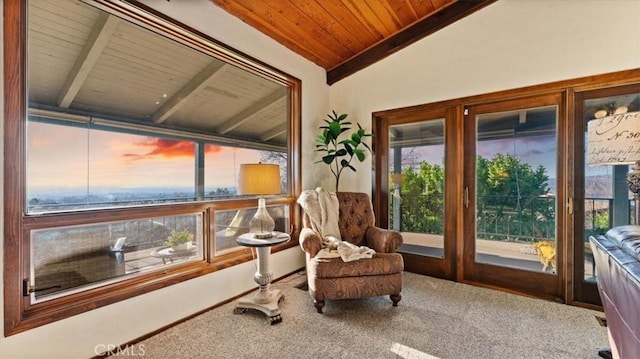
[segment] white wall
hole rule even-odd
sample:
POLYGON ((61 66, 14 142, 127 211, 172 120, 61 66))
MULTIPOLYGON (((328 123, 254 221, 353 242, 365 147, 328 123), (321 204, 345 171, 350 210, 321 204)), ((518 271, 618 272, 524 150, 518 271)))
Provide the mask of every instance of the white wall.
MULTIPOLYGON (((96 345, 120 344, 141 336, 255 287, 253 275, 255 271, 254 261, 175 285, 31 330, 5 338, 0 338, 0 357, 4 359, 25 358, 85 358, 95 356, 96 345)), ((219 9, 208 0, 172 1, 173 2, 145 0, 147 4, 208 35, 302 80, 302 104, 303 142, 308 142, 315 134, 307 129, 314 127, 327 111, 329 100, 328 88, 324 70, 290 51, 219 9)), ((273 255, 271 268, 276 278, 304 266, 304 257, 298 246, 273 255)), ((311 188, 313 179, 310 175, 312 151, 303 151, 303 185, 311 188)), ((4 128, 0 119, 0 131, 4 128)), ((0 179, 0 189, 4 186, 0 179)), ((0 190, 0 200, 4 197, 0 190)))
MULTIPOLYGON (((640 0, 587 0, 577 1, 537 0, 501 0, 371 66, 332 85, 330 89, 330 108, 349 113, 351 117, 370 129, 372 112, 480 94, 538 84, 640 67, 640 0)), ((357 176, 348 174, 341 186, 341 190, 371 191, 371 163, 370 158, 358 167, 357 176)))

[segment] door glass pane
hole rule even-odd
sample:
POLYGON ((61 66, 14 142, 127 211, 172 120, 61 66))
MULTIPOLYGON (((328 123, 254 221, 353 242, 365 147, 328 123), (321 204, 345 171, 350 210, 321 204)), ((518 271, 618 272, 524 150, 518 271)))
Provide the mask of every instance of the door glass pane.
POLYGON ((605 159, 600 155, 601 151, 596 145, 597 139, 589 135, 589 127, 593 135, 598 129, 599 125, 605 126, 609 118, 620 124, 618 116, 622 117, 640 110, 640 94, 633 93, 585 100, 583 105, 585 126, 583 130, 585 140, 584 197, 584 236, 581 241, 584 246, 583 264, 584 272, 583 280, 590 282, 595 282, 595 265, 589 241, 589 236, 603 234, 612 227, 635 223, 635 207, 632 194, 628 189, 626 177, 631 167, 627 164, 615 164, 613 158, 605 159))
POLYGON ((431 120, 389 127, 389 154, 390 182, 389 215, 390 220, 389 227, 402 232, 404 241, 400 251, 439 257, 444 257, 443 235, 444 231, 444 192, 445 188, 444 179, 445 168, 444 157, 445 152, 444 139, 444 119, 431 120))
POLYGON ((535 271, 555 272, 556 224, 556 132, 557 112, 556 105, 547 107, 523 109, 505 112, 477 115, 476 202, 476 253, 475 258, 477 262, 535 271))

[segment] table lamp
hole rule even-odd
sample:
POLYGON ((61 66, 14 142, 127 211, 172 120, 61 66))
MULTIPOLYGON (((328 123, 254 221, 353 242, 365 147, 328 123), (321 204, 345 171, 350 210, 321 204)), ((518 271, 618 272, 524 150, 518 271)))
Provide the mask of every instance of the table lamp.
POLYGON ((634 195, 636 224, 640 224, 640 112, 626 112, 616 111, 612 114, 601 118, 596 112, 596 118, 588 122, 588 165, 635 165, 627 176, 627 183, 629 190, 634 195))
POLYGON ((238 192, 241 195, 259 195, 258 208, 254 216, 250 222, 250 230, 254 238, 261 239, 272 238, 275 226, 275 222, 266 209, 264 195, 273 195, 281 193, 280 174, 279 166, 275 164, 265 164, 260 163, 256 164, 240 164, 238 192))

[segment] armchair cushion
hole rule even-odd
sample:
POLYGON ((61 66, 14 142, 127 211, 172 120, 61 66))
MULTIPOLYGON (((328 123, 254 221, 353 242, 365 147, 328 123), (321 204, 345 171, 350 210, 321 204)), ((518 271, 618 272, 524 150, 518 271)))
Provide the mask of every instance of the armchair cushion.
POLYGON ((306 269, 317 278, 333 278, 352 277, 381 275, 393 273, 399 273, 403 271, 403 261, 401 256, 396 254, 382 253, 376 253, 371 259, 351 261, 352 262, 343 262, 341 258, 316 258, 309 261, 309 267, 306 269))

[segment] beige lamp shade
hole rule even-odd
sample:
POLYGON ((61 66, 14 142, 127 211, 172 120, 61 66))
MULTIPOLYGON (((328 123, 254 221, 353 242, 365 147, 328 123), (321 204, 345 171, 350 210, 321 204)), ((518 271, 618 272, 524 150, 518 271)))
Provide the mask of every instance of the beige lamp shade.
POLYGON ((279 166, 275 164, 241 164, 240 167, 238 189, 238 194, 243 195, 273 195, 281 193, 280 173, 279 166))

